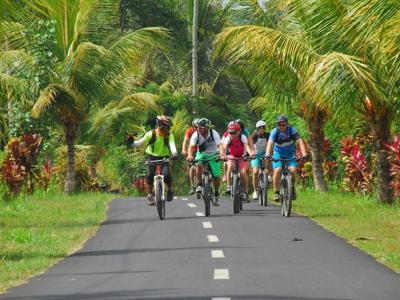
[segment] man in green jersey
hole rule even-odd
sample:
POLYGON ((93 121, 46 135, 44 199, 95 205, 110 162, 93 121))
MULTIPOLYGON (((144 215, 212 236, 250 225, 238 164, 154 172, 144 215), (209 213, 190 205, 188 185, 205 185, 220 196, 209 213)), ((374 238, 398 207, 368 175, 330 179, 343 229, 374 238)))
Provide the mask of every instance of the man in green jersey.
MULTIPOLYGON (((165 158, 177 159, 177 151, 173 135, 170 131, 172 124, 171 119, 166 116, 158 116, 156 120, 157 125, 155 129, 148 132, 140 139, 138 141, 134 141, 134 139, 131 135, 127 137, 128 146, 135 147, 146 145, 145 153, 148 161, 157 160, 165 158)), ((153 195, 153 184, 156 166, 151 164, 147 165, 146 184, 146 190, 148 194, 148 205, 154 205, 155 203, 153 195)), ((161 166, 162 175, 164 176, 164 183, 168 186, 167 201, 172 201, 173 197, 172 180, 169 168, 169 163, 163 163, 161 166)))

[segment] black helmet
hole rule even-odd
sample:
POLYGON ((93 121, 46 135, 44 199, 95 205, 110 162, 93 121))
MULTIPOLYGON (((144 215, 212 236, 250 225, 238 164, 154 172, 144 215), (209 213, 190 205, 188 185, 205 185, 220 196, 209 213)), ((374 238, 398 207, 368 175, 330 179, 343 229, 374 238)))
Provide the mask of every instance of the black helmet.
POLYGON ((197 125, 200 128, 210 128, 211 126, 211 121, 209 119, 205 118, 202 118, 198 120, 197 125))
POLYGON ((284 122, 287 123, 288 121, 288 117, 285 115, 279 115, 276 120, 276 123, 284 122))
POLYGON ((170 128, 172 125, 171 118, 167 116, 163 115, 159 116, 157 116, 156 123, 159 128, 166 129, 170 129, 170 128))

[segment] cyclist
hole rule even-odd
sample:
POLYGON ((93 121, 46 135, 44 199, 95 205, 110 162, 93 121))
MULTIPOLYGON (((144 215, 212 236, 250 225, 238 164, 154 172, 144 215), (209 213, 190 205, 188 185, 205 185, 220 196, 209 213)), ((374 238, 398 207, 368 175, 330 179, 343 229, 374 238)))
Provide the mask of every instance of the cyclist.
MULTIPOLYGON (((213 178, 213 183, 215 195, 215 200, 212 205, 219 206, 220 169, 220 163, 213 159, 218 152, 218 150, 220 143, 220 137, 217 131, 211 128, 211 121, 205 118, 200 118, 197 123, 198 129, 192 136, 190 140, 189 154, 187 159, 191 162, 194 158, 194 149, 198 148, 195 158, 196 160, 207 159, 212 159, 209 163, 211 171, 213 178)), ((203 166, 199 162, 197 165, 196 171, 198 186, 196 190, 197 193, 201 193, 202 188, 201 185, 201 179, 203 170, 203 166)))
MULTIPOLYGON (((267 143, 270 133, 266 131, 266 124, 263 120, 259 120, 256 124, 256 129, 251 136, 255 150, 255 154, 256 158, 250 162, 253 170, 253 189, 254 191, 252 197, 254 201, 258 199, 257 187, 259 172, 261 165, 261 161, 264 157, 266 152, 266 147, 267 143)), ((272 169, 271 169, 269 161, 267 161, 267 165, 268 173, 272 174, 272 169)))
MULTIPOLYGON (((235 122, 231 122, 228 126, 228 136, 224 140, 222 147, 221 158, 224 159, 228 158, 228 163, 227 176, 228 184, 227 193, 231 193, 232 179, 230 175, 233 169, 236 162, 232 160, 229 160, 229 158, 239 158, 243 157, 246 152, 251 156, 254 156, 254 151, 249 145, 247 137, 241 133, 241 129, 239 124, 235 122), (229 150, 229 154, 225 155, 227 150, 229 150)), ((240 160, 239 163, 240 172, 240 176, 243 187, 243 199, 248 202, 248 175, 247 171, 248 167, 248 162, 244 160, 240 160)))
MULTIPOLYGON (((276 160, 281 158, 286 159, 292 159, 295 155, 297 145, 299 145, 302 156, 302 159, 306 160, 307 156, 305 144, 298 131, 293 127, 288 124, 288 117, 285 115, 279 115, 276 120, 277 127, 272 130, 267 144, 266 153, 266 158, 270 159, 273 152, 272 158, 276 160)), ((275 193, 274 196, 274 201, 279 201, 279 193, 282 170, 282 162, 278 161, 273 161, 272 165, 273 171, 273 185, 275 193)), ((297 163, 295 160, 290 160, 288 164, 289 169, 293 176, 293 201, 296 197, 295 186, 295 178, 297 163)))
MULTIPOLYGON (((182 152, 181 152, 183 156, 187 156, 188 154, 188 150, 191 136, 197 131, 197 123, 201 119, 197 118, 192 121, 192 127, 188 128, 186 131, 184 139, 182 146, 182 152)), ((196 171, 195 167, 189 167, 189 171, 188 173, 190 181, 190 185, 191 187, 189 193, 192 196, 195 192, 196 187, 195 186, 195 179, 196 171)), ((194 154, 197 152, 197 148, 196 146, 195 151, 193 156, 197 156, 194 154)))
MULTIPOLYGON (((147 161, 158 160, 171 157, 171 159, 177 159, 177 151, 173 135, 170 131, 172 125, 171 118, 163 115, 161 116, 157 116, 156 121, 156 128, 146 133, 142 138, 135 142, 132 134, 127 137, 128 147, 137 147, 145 144, 146 146, 145 152, 147 161)), ((146 184, 147 197, 149 206, 155 204, 153 193, 153 184, 156 167, 155 165, 147 165, 146 184)), ((163 163, 161 167, 162 173, 164 176, 164 183, 168 186, 167 197, 167 201, 172 201, 173 197, 172 179, 169 168, 169 163, 163 163)))

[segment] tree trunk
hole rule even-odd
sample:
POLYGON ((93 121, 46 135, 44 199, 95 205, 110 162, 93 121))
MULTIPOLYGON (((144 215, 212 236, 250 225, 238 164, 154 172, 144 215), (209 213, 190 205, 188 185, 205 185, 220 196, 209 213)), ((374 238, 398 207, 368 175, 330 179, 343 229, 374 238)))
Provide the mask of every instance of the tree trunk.
POLYGON ((199 4, 199 0, 193 0, 193 15, 192 36, 192 95, 194 99, 197 95, 198 87, 198 26, 199 4))
POLYGON ((393 191, 390 184, 392 179, 390 172, 389 154, 385 148, 385 144, 389 142, 390 131, 390 127, 389 114, 384 110, 379 117, 376 117, 369 121, 374 137, 374 151, 376 155, 376 169, 377 173, 378 195, 378 200, 382 203, 391 204, 393 201, 393 191))
POLYGON ((64 193, 69 194, 70 194, 74 193, 76 184, 75 173, 75 149, 74 142, 75 136, 74 131, 74 127, 72 124, 71 126, 65 129, 66 134, 65 135, 67 147, 67 171, 66 180, 64 188, 64 193))
POLYGON ((317 110, 312 118, 306 120, 310 139, 311 152, 312 158, 312 169, 313 173, 314 185, 315 190, 323 192, 327 192, 328 188, 324 177, 323 166, 323 162, 322 149, 323 141, 325 137, 323 129, 325 124, 326 116, 325 112, 317 110))

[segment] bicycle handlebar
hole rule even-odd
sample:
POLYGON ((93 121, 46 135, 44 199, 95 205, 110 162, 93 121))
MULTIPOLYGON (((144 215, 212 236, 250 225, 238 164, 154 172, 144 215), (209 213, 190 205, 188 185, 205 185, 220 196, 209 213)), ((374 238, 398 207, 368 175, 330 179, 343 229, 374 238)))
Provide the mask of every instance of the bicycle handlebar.
POLYGON ((170 158, 162 158, 164 159, 155 160, 145 161, 144 163, 145 165, 156 164, 166 163, 170 161, 170 158))

